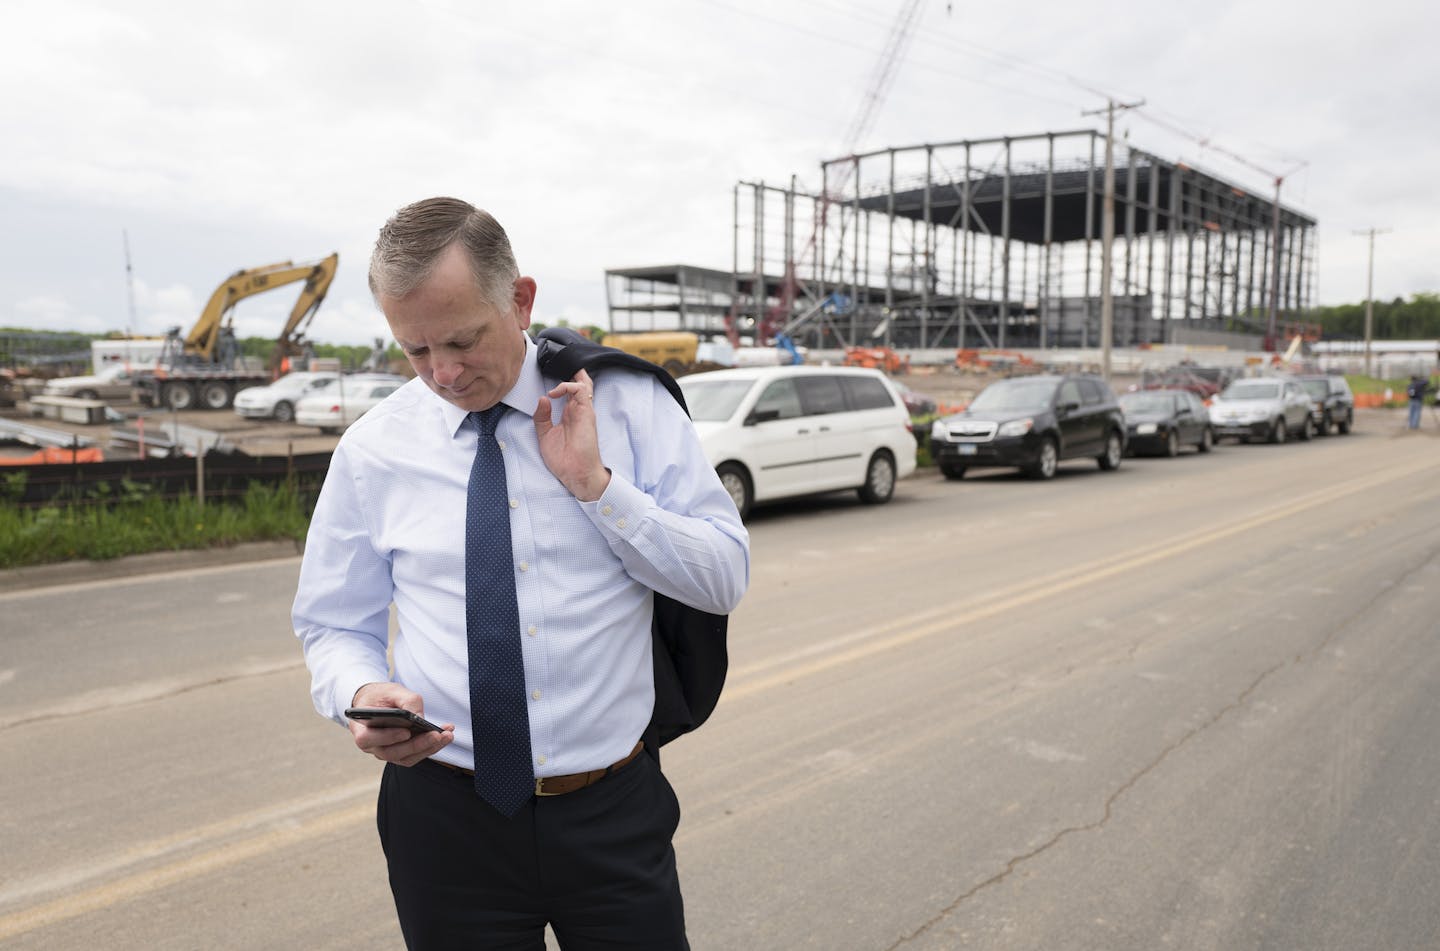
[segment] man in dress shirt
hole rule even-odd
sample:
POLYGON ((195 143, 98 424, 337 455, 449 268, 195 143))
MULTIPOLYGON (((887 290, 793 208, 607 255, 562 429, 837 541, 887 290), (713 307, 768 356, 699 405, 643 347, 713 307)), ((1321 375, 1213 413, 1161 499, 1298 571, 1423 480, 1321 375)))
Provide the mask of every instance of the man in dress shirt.
POLYGON ((402 930, 410 948, 541 948, 547 922, 565 948, 687 948, 672 841, 679 806, 654 757, 634 754, 652 713, 652 591, 717 615, 732 612, 749 582, 748 536, 677 401, 649 375, 619 370, 557 383, 542 379, 528 333, 537 284, 519 273, 505 232, 490 215, 456 199, 436 198, 401 208, 381 230, 370 266, 370 288, 418 376, 350 427, 337 447, 311 523, 293 613, 319 713, 348 726, 358 748, 384 761, 377 819, 402 930), (472 742, 466 618, 466 492, 480 437, 468 414, 506 404, 495 434, 506 478, 530 752, 536 786, 574 791, 532 796, 509 817, 478 796, 473 772, 488 768, 472 742), (351 707, 402 707, 443 726, 439 733, 370 726, 343 715, 351 707), (391 603, 399 620, 390 669, 386 658, 391 603))

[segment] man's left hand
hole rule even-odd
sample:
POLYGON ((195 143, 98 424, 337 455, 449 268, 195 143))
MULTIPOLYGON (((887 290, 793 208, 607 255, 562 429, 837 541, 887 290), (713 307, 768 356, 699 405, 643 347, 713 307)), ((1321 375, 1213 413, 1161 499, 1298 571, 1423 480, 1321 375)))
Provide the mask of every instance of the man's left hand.
POLYGON ((560 384, 539 399, 533 418, 542 458, 547 467, 576 498, 585 503, 597 500, 608 485, 611 473, 601 463, 593 404, 593 380, 582 368, 571 381, 560 384), (566 400, 558 425, 552 422, 552 400, 565 396, 566 400))

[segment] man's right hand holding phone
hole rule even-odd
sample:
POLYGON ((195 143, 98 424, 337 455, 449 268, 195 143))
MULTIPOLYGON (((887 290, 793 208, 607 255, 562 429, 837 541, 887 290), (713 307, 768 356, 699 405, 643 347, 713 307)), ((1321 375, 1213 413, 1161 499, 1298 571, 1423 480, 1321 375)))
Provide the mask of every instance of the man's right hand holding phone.
MULTIPOLYGON (((362 720, 350 719, 349 728, 359 749, 383 761, 407 767, 412 766, 429 757, 451 743, 454 738, 454 724, 441 724, 441 732, 418 731, 396 726, 379 726, 362 720)), ((352 707, 377 707, 400 708, 423 716, 423 702, 420 696, 397 683, 368 683, 357 690, 352 700, 352 707)))

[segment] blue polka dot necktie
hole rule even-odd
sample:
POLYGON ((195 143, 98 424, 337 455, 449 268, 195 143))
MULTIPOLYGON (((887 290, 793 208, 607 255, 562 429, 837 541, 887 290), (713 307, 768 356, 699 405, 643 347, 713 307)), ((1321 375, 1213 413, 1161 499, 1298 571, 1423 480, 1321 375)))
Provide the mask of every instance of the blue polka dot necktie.
POLYGON ((487 410, 470 414, 480 432, 468 488, 466 520, 466 617, 472 730, 475 755, 475 787, 478 795, 507 817, 512 815, 533 795, 534 783, 510 523, 510 513, 503 456, 495 434, 506 405, 499 403, 487 410))

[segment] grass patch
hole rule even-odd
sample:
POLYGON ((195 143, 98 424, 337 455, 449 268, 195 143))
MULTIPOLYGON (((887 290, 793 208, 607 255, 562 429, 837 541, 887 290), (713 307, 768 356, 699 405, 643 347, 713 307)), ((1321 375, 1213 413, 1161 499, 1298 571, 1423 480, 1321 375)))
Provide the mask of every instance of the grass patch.
MULTIPOLYGON (((1362 375, 1347 375, 1345 377, 1354 393, 1383 394, 1387 389, 1400 400, 1408 402, 1405 394, 1411 378, 1407 376, 1392 378, 1379 378, 1362 375)), ((1433 375, 1430 379, 1433 392, 1435 381, 1433 375)))
POLYGON ((129 483, 116 492, 104 489, 93 499, 29 509, 0 505, 0 568, 15 568, 72 560, 105 560, 149 552, 208 548, 244 542, 285 539, 303 540, 310 519, 302 495, 293 488, 252 483, 241 498, 232 502, 210 501, 202 508, 193 497, 170 500, 149 496, 144 487, 129 483))
POLYGON ((918 468, 923 468, 934 465, 930 450, 929 436, 933 423, 941 417, 938 411, 926 414, 913 414, 910 419, 912 431, 916 435, 917 447, 916 460, 918 468))
MULTIPOLYGON (((1390 396, 1381 403, 1372 403, 1366 404, 1373 406, 1401 407, 1408 406, 1409 402, 1406 391, 1410 381, 1410 376, 1391 378, 1379 378, 1357 374, 1353 375, 1347 374, 1346 379, 1352 391, 1358 397, 1384 397, 1388 390, 1390 396)), ((1435 381, 1431 376, 1432 391, 1425 397, 1425 404, 1434 404, 1438 395, 1434 391, 1435 381)))

